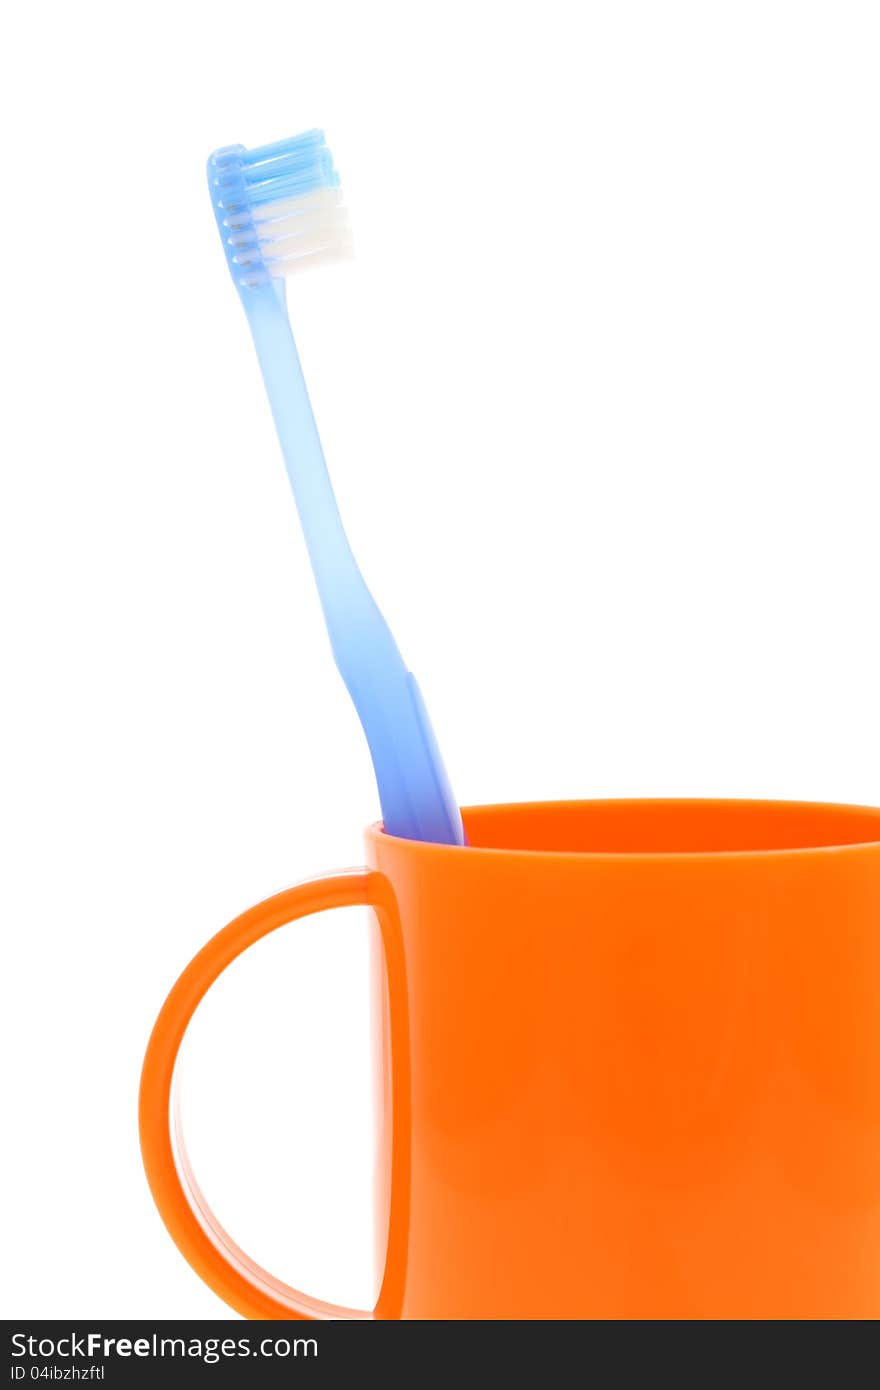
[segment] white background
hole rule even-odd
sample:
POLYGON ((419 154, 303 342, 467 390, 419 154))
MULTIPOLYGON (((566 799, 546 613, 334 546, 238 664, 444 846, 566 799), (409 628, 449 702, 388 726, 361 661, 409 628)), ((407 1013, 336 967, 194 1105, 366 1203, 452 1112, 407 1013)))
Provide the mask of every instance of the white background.
MULTIPOLYGON (((290 305, 343 514, 366 575, 421 682, 461 802, 629 794, 719 794, 880 801, 880 663, 877 650, 880 421, 880 13, 873 3, 406 3, 114 4, 17 6, 5 20, 0 95, 3 105, 2 713, 3 1145, 3 1314, 50 1317, 221 1317, 226 1311, 179 1257, 149 1201, 136 1143, 136 1092, 143 1047, 164 992, 201 942, 248 903, 316 871, 356 862, 378 804, 359 728, 332 663, 243 316, 227 274, 204 185, 203 159, 221 143, 257 144, 322 124, 352 208, 358 261, 293 282, 290 305)), ((195 1166, 234 1235, 280 1275, 330 1299, 369 1303, 369 1081, 363 923, 341 915, 280 934, 232 973, 197 1030, 190 1076, 195 1166)))

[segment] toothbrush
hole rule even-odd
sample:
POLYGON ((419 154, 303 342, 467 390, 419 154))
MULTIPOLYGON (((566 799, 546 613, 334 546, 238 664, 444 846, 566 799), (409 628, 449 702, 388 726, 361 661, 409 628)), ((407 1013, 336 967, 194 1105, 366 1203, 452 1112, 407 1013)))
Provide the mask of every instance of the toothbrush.
POLYGON ((208 160, 208 184, 227 261, 250 326, 317 586, 335 661, 359 715, 372 757, 386 832, 405 838, 459 845, 465 843, 461 819, 417 683, 403 661, 392 634, 365 583, 345 535, 322 450, 286 308, 285 276, 351 253, 350 230, 337 175, 321 131, 311 132, 250 150, 241 145, 220 148, 208 160))

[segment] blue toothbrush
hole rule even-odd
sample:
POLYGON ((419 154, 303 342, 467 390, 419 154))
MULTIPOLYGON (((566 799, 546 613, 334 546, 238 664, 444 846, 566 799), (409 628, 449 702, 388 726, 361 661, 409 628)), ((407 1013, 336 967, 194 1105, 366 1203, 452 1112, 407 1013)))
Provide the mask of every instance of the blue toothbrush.
POLYGON ((400 837, 447 844, 464 844, 462 822, 417 683, 405 665, 390 630, 363 579, 345 534, 326 466, 287 312, 284 278, 291 273, 350 254, 350 233, 337 175, 320 130, 251 150, 239 145, 217 150, 208 161, 209 188, 227 261, 248 319, 317 585, 336 664, 355 705, 368 742, 377 781, 385 830, 400 837))

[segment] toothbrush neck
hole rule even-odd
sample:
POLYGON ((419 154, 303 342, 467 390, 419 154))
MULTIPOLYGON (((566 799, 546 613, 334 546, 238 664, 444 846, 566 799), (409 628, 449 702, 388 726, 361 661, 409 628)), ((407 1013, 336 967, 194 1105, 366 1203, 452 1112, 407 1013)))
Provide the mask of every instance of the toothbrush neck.
POLYGON ((325 612, 344 582, 360 575, 344 530, 326 464, 298 354, 285 306, 283 281, 270 281, 267 285, 243 291, 242 298, 253 337, 287 471, 325 612))

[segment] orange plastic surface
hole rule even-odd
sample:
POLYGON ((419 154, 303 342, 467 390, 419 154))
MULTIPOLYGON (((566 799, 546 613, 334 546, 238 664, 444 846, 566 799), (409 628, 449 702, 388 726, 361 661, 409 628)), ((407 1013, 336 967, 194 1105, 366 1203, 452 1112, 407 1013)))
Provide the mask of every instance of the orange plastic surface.
POLYGON ((224 930, 188 967, 163 1009, 147 1051, 141 1100, 142 1144, 153 1192, 167 1226, 194 1268, 233 1306, 250 1317, 353 1316, 427 1318, 874 1319, 880 1316, 880 810, 795 803, 697 802, 590 802, 481 808, 464 813, 469 849, 394 840, 375 827, 367 833, 369 873, 311 883, 269 901, 224 930), (366 899, 376 910, 386 954, 388 1002, 384 1015, 391 1205, 387 1267, 379 1304, 370 1316, 314 1303, 256 1269, 202 1213, 171 1140, 169 1098, 176 1050, 196 1003, 227 963, 251 942, 295 915, 366 899))

